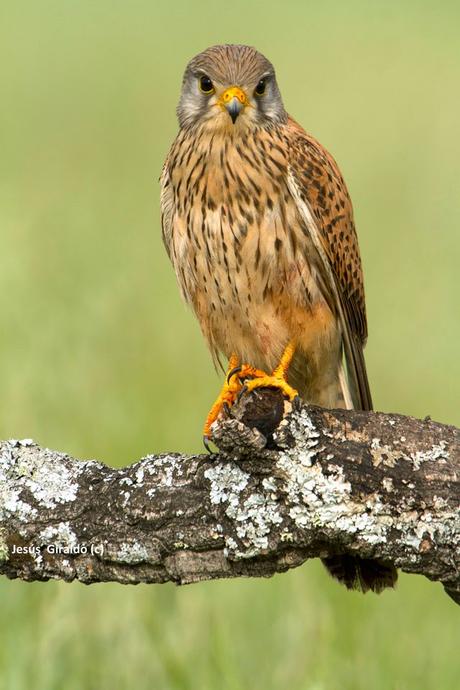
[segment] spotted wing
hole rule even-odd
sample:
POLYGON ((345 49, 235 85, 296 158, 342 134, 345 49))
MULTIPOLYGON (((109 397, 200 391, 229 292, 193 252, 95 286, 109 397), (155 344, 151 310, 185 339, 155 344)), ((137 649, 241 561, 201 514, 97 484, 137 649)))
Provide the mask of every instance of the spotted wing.
POLYGON ((163 167, 160 179, 161 190, 160 195, 161 223, 162 227, 162 234, 163 242, 169 257, 171 258, 171 247, 172 225, 172 220, 174 208, 174 197, 171 186, 169 172, 168 157, 163 167))
POLYGON ((358 242, 354 224, 352 204, 344 181, 334 159, 314 138, 309 135, 294 121, 290 120, 288 126, 291 141, 289 175, 289 187, 296 201, 299 212, 307 227, 321 260, 324 296, 340 319, 351 400, 356 409, 372 410, 372 403, 363 352, 367 336, 367 326, 363 277, 358 242))

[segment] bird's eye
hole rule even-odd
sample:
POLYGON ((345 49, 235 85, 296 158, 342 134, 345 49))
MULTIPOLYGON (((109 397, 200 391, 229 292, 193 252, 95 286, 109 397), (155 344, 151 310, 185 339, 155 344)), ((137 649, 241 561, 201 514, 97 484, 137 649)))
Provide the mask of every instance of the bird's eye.
POLYGON ((266 90, 266 81, 265 79, 261 79, 258 83, 255 89, 255 95, 260 96, 264 95, 264 94, 266 90))
POLYGON ((199 86, 201 91, 206 94, 210 94, 214 92, 214 87, 212 81, 206 76, 201 76, 199 80, 199 86))

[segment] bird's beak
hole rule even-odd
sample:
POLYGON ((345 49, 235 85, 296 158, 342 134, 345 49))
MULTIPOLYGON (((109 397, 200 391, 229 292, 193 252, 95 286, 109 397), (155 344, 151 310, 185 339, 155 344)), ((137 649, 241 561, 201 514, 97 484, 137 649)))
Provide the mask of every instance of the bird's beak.
POLYGON ((223 92, 219 100, 220 104, 226 109, 232 120, 234 125, 239 114, 242 110, 249 102, 245 92, 237 86, 232 86, 223 92))

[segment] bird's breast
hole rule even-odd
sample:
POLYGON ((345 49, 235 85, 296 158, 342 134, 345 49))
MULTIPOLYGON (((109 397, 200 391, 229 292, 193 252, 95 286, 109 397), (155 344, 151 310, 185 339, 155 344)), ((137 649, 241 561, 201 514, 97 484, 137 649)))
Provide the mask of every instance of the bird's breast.
POLYGON ((283 339, 289 335, 289 319, 298 307, 315 303, 319 297, 312 242, 301 221, 287 185, 288 170, 284 143, 280 134, 266 138, 262 132, 257 132, 251 137, 236 139, 226 137, 205 142, 200 139, 190 146, 188 154, 184 155, 171 166, 170 175, 175 200, 172 224, 171 255, 185 298, 193 305, 208 340, 218 341, 218 347, 237 336, 240 340, 258 324, 260 342, 269 348, 272 337, 283 339), (292 304, 292 310, 286 309, 286 304, 292 304))

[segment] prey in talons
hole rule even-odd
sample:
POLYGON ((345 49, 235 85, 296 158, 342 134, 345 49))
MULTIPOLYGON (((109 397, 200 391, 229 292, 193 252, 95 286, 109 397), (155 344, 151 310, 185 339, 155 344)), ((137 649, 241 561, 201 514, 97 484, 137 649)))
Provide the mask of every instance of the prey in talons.
POLYGON ((295 351, 295 345, 291 342, 287 346, 277 367, 269 374, 248 364, 238 365, 238 357, 234 353, 230 358, 223 386, 206 419, 203 431, 203 442, 207 450, 211 453, 210 442, 210 432, 212 424, 224 413, 228 413, 232 405, 239 400, 242 395, 258 388, 275 388, 280 390, 291 402, 298 398, 298 393, 287 381, 288 370, 295 351))

